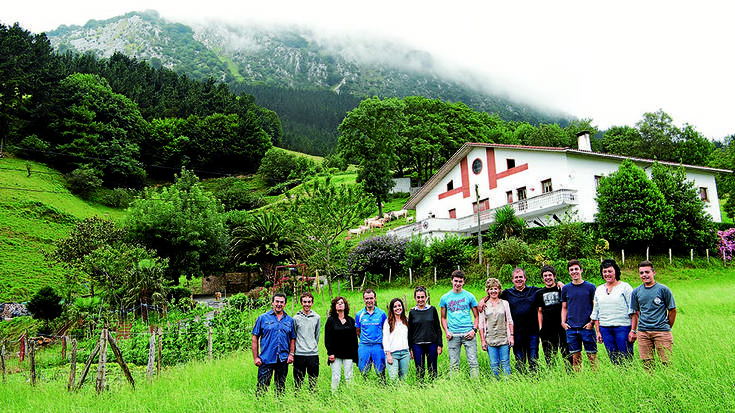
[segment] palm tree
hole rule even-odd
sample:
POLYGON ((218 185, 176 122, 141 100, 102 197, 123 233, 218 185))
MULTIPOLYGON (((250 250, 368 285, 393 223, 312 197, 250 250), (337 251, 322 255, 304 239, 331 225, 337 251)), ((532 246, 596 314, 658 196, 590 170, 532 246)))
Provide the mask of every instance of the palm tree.
POLYGON ((300 253, 301 246, 297 237, 292 233, 279 215, 269 212, 264 212, 253 217, 250 221, 234 230, 230 250, 230 256, 234 263, 238 265, 246 262, 258 264, 266 279, 271 278, 275 287, 275 267, 280 263, 287 260, 296 258, 300 253))
POLYGON ((141 316, 146 320, 148 316, 148 306, 165 303, 167 294, 167 281, 165 275, 166 266, 161 264, 160 260, 156 259, 144 259, 135 263, 133 268, 128 271, 126 275, 124 300, 126 304, 134 304, 139 301, 142 305, 141 312, 141 316))
POLYGON ((510 205, 505 205, 495 211, 494 221, 495 221, 491 228, 491 232, 496 238, 507 239, 513 236, 521 238, 523 229, 526 227, 526 223, 523 218, 516 216, 515 211, 510 205))

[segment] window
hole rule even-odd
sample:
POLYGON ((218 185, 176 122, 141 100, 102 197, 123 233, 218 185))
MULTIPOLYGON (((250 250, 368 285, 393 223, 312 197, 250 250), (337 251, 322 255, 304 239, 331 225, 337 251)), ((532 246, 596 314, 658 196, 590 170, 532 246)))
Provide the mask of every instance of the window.
MULTIPOLYGON (((484 211, 490 209, 489 203, 489 199, 484 199, 480 201, 479 205, 480 203, 479 209, 480 211, 484 211)), ((473 202, 473 213, 477 213, 478 211, 477 202, 473 202)))
POLYGON ((454 189, 453 186, 453 180, 452 180, 447 183, 447 191, 450 191, 454 189))
POLYGON ((517 188, 516 192, 518 200, 518 210, 521 211, 526 209, 527 207, 527 202, 525 201, 527 197, 526 188, 527 187, 517 188))
POLYGON ((594 176, 595 184, 595 188, 596 190, 599 186, 602 176, 598 175, 596 175, 594 176))
POLYGON ((449 212, 449 218, 455 218, 456 220, 456 209, 450 209, 449 212))
POLYGON ((706 187, 700 187, 699 190, 699 195, 701 200, 707 202, 709 202, 708 194, 707 189, 706 187))
POLYGON ((508 158, 507 160, 506 158, 507 168, 507 169, 511 169, 515 167, 515 160, 513 159, 508 158))
POLYGON ((506 194, 507 199, 507 203, 513 203, 513 192, 511 191, 507 191, 506 194))
POLYGON ((475 175, 479 174, 482 170, 483 166, 482 161, 478 158, 474 160, 472 164, 472 169, 475 175))
POLYGON ((542 193, 548 193, 553 191, 551 179, 549 179, 541 181, 542 193))

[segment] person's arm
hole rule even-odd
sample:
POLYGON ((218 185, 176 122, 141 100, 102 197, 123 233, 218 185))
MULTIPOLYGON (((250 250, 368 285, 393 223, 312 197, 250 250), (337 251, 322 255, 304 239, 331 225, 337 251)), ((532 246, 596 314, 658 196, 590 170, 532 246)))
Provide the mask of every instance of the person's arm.
POLYGON ((359 322, 360 317, 360 313, 359 311, 356 315, 355 320, 356 331, 356 335, 359 341, 361 333, 361 330, 359 322))
POLYGON ((386 363, 392 365, 393 363, 393 359, 390 350, 389 351, 390 345, 390 327, 387 319, 383 324, 383 348, 385 353, 386 359, 386 363))
POLYGON ((445 335, 448 340, 452 338, 452 334, 449 332, 448 328, 447 315, 447 311, 446 307, 442 307, 441 310, 441 324, 443 329, 445 333, 445 335))
POLYGON ((315 329, 315 338, 317 345, 319 341, 319 340, 321 325, 321 318, 319 318, 315 329))
POLYGON ((438 339, 437 355, 440 355, 442 352, 443 344, 443 340, 441 326, 441 322, 435 307, 432 307, 433 313, 433 326, 436 336, 438 339))
POLYGON ((637 337, 637 332, 639 317, 640 314, 639 311, 634 311, 636 312, 631 313, 631 330, 629 334, 629 341, 632 342, 636 341, 637 337))
POLYGON ((668 310, 668 323, 672 329, 676 318, 676 308, 673 308, 668 310))
POLYGON ((328 356, 328 360, 331 364, 335 359, 334 350, 332 340, 333 327, 332 324, 332 319, 330 316, 325 323, 325 332, 324 341, 325 347, 327 351, 328 356))
POLYGON ((478 328, 481 344, 483 351, 487 351, 487 345, 485 337, 486 321, 485 313, 481 312, 479 316, 478 328))
POLYGON ((596 337, 598 343, 603 343, 603 341, 600 329, 599 316, 599 297, 597 291, 596 291, 593 297, 593 309, 590 317, 593 324, 593 326, 596 331, 596 337))
POLYGON ((569 327, 566 321, 568 309, 567 308, 567 303, 565 300, 562 304, 561 314, 562 326, 566 331, 569 327))
POLYGON ((473 308, 472 306, 473 322, 473 330, 467 334, 467 340, 471 340, 475 339, 476 333, 478 329, 479 315, 478 307, 474 306, 473 308))
POLYGON ((289 354, 287 358, 287 364, 291 364, 293 362, 295 349, 295 339, 293 338, 291 338, 289 344, 289 354))
POLYGON ((259 341, 258 336, 254 335, 252 335, 252 341, 251 345, 254 363, 257 367, 262 365, 262 360, 258 357, 259 351, 259 341))
POLYGON ((538 307, 537 316, 539 328, 539 331, 541 331, 543 327, 543 309, 540 307, 538 307))

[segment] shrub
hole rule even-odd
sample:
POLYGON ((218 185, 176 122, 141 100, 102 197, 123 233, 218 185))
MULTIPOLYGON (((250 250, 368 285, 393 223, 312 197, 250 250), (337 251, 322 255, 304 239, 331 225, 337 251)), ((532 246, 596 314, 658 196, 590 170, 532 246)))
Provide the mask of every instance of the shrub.
POLYGON ((414 237, 406 243, 405 254, 404 260, 401 263, 406 272, 409 268, 417 274, 423 274, 429 267, 428 245, 425 239, 420 237, 414 237))
POLYGON ((735 253, 735 228, 730 228, 723 231, 717 231, 718 241, 718 250, 721 257, 728 261, 732 260, 735 253))
POLYGON ((100 172, 89 167, 79 167, 65 176, 70 191, 74 194, 86 199, 92 192, 102 187, 103 181, 100 176, 100 172))
POLYGON ((565 213, 560 223, 552 227, 550 231, 551 247, 549 251, 549 255, 558 259, 569 259, 586 257, 594 255, 595 242, 595 238, 592 232, 580 221, 576 220, 575 214, 565 213))
POLYGON ((385 235, 366 239, 360 242, 348 255, 347 265, 350 273, 357 276, 361 276, 368 272, 374 274, 378 274, 386 278, 388 274, 389 269, 399 270, 404 259, 407 241, 390 235, 385 235))
POLYGON ((62 312, 61 297, 56 293, 52 287, 48 286, 42 288, 33 295, 27 306, 28 311, 32 314, 34 319, 44 320, 45 329, 48 330, 48 325, 50 320, 53 320, 60 316, 62 312))
POLYGON ((497 242, 490 252, 490 261, 494 266, 499 268, 505 265, 517 266, 526 261, 531 261, 531 252, 529 246, 522 239, 515 237, 511 237, 497 242))
POLYGON ((450 235, 440 240, 436 240, 428 247, 429 256, 431 265, 437 268, 438 273, 447 278, 457 267, 466 268, 473 258, 474 248, 466 242, 467 240, 455 235, 450 235))

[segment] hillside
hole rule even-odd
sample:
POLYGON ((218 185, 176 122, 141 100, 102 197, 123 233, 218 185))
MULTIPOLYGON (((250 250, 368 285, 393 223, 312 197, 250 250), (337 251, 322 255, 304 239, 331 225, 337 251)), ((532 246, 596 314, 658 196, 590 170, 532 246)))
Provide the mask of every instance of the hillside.
POLYGON ((355 107, 365 96, 398 97, 417 95, 454 102, 460 101, 475 109, 497 114, 504 120, 525 121, 532 124, 559 123, 563 126, 573 118, 563 113, 546 113, 530 105, 510 100, 500 95, 483 92, 481 82, 467 75, 465 83, 454 80, 445 74, 430 54, 396 44, 367 40, 327 38, 306 28, 283 27, 235 26, 215 22, 192 27, 163 20, 155 11, 130 13, 104 21, 91 21, 83 26, 62 26, 46 35, 59 52, 93 53, 99 57, 108 57, 117 51, 149 62, 156 67, 164 66, 196 79, 212 78, 228 83, 234 91, 253 94, 257 102, 277 112, 282 119, 285 145, 292 149, 323 155, 329 153, 336 143, 336 128, 348 110, 355 107))
POLYGON ((43 256, 43 251, 51 248, 54 241, 67 235, 77 220, 93 216, 101 216, 113 220, 119 220, 124 215, 122 211, 86 203, 70 193, 64 185, 65 181, 58 172, 38 163, 8 158, 0 158, 0 208, 3 212, 0 216, 0 302, 28 299, 33 292, 46 285, 59 285, 63 279, 59 268, 50 268, 43 256), (29 177, 27 166, 31 167, 29 177))

